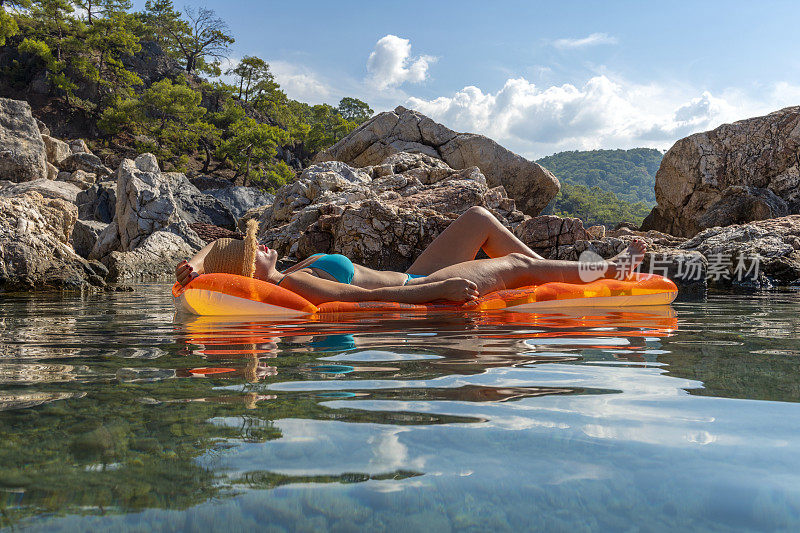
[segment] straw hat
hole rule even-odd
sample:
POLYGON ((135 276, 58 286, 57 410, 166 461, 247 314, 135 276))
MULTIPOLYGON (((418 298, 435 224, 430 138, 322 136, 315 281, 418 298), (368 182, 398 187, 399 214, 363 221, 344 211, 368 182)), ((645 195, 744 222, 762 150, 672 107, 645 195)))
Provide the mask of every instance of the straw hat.
POLYGON ((247 277, 254 277, 257 248, 256 234, 258 227, 258 221, 250 218, 247 222, 246 234, 244 240, 225 238, 216 240, 204 259, 204 273, 224 273, 241 275, 247 277))

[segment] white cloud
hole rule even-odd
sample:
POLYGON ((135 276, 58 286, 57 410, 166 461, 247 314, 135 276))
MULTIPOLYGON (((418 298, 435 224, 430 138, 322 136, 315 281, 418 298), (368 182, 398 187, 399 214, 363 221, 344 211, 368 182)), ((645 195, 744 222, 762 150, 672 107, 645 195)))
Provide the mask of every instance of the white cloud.
POLYGON ((581 87, 570 84, 557 86, 539 87, 523 78, 509 78, 497 93, 485 93, 477 87, 468 86, 452 95, 429 100, 411 97, 407 101, 407 105, 456 130, 480 133, 529 158, 536 158, 563 150, 609 148, 655 147, 665 149, 678 139, 695 132, 711 129, 723 123, 758 115, 796 103, 800 88, 786 83, 775 84, 771 90, 763 91, 758 100, 749 98, 737 90, 724 91, 716 96, 709 92, 675 85, 664 87, 653 84, 642 85, 600 75, 591 78, 581 87))
POLYGON ((554 40, 552 44, 554 47, 562 49, 573 49, 605 44, 616 44, 618 39, 605 33, 593 33, 583 38, 565 38, 554 40))
POLYGON ((432 56, 424 55, 415 58, 411 58, 411 49, 410 40, 389 34, 378 40, 367 61, 366 67, 368 73, 367 80, 379 90, 398 86, 406 82, 417 83, 424 81, 428 74, 428 69, 431 63, 435 62, 436 58, 432 56))
POLYGON ((321 103, 327 99, 330 94, 327 83, 320 79, 316 73, 302 66, 282 61, 271 61, 269 63, 276 80, 289 97, 296 100, 313 104, 321 103))
MULTIPOLYGON (((272 61, 266 60, 277 82, 289 98, 313 104, 322 103, 330 94, 327 83, 311 70, 301 65, 279 60, 272 61)), ((227 83, 236 84, 235 76, 224 74, 228 70, 236 67, 242 58, 233 56, 220 60, 220 67, 223 74, 220 78, 227 83)))

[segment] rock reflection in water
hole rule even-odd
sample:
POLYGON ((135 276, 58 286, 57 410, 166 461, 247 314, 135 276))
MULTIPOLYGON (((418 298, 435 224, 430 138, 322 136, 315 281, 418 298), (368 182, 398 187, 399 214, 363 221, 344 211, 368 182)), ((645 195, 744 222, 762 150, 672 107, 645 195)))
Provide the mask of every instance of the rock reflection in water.
MULTIPOLYGON (((721 299, 672 309, 586 310, 579 313, 408 315, 360 316, 278 321, 173 317, 158 291, 80 299, 0 301, 0 432, 0 518, 5 526, 62 524, 68 528, 143 526, 140 511, 149 510, 148 527, 218 525, 245 528, 245 516, 259 523, 334 529, 348 523, 367 529, 401 528, 405 518, 447 514, 475 527, 502 524, 519 529, 532 506, 544 524, 583 526, 570 517, 589 516, 609 529, 641 519, 640 509, 657 529, 681 529, 691 517, 709 515, 713 502, 698 504, 731 486, 756 491, 772 473, 783 472, 791 486, 797 461, 783 451, 800 444, 783 420, 791 420, 793 404, 768 403, 777 418, 766 417, 759 402, 740 402, 729 408, 725 398, 800 401, 796 386, 799 320, 791 310, 792 298, 721 299), (668 502, 675 513, 652 507, 652 501, 668 502), (738 468, 715 471, 731 457, 738 468)), ((772 510, 794 494, 772 486, 772 510)), ((744 498, 733 495, 729 499, 741 506, 744 498)))

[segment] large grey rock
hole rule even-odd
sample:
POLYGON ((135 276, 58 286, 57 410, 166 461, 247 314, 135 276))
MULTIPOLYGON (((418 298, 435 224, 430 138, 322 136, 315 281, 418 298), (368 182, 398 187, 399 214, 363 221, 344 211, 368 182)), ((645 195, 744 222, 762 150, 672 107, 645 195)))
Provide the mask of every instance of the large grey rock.
POLYGON ((213 197, 226 206, 233 216, 237 220, 244 216, 250 209, 268 205, 273 203, 275 196, 253 187, 235 186, 213 189, 208 189, 203 192, 213 197))
POLYGON ((653 229, 681 236, 692 236, 704 228, 778 217, 788 214, 800 213, 800 106, 794 106, 763 116, 723 125, 711 131, 695 134, 680 140, 673 145, 664 157, 656 176, 655 190, 657 205, 643 223, 642 229, 653 229))
POLYGON ((0 98, 0 180, 8 180, 14 182, 23 182, 40 179, 46 179, 48 175, 46 151, 36 120, 33 118, 29 104, 24 101, 0 98))
POLYGON ((553 249, 560 246, 573 244, 580 240, 588 240, 589 236, 580 219, 575 218, 561 217, 553 215, 541 215, 524 220, 514 230, 514 234, 522 241, 536 252, 545 256, 549 255, 553 249))
POLYGON ((75 139, 68 142, 70 149, 71 153, 87 153, 91 154, 92 153, 83 139, 75 139))
POLYGON ((751 222, 746 224, 707 228, 678 246, 679 250, 697 251, 706 257, 713 274, 710 284, 723 287, 734 285, 740 285, 767 288, 773 285, 786 285, 800 283, 800 215, 792 215, 784 217, 751 222))
POLYGON ((76 201, 79 211, 79 219, 84 220, 95 220, 100 222, 109 223, 113 220, 116 210, 116 183, 107 181, 98 183, 77 194, 76 201))
POLYGON ((56 178, 59 181, 63 181, 71 183, 83 191, 87 190, 95 184, 96 180, 96 175, 88 173, 82 170, 78 170, 73 172, 60 172, 56 178))
POLYGON ((112 170, 103 164, 99 157, 93 154, 85 152, 79 152, 71 154, 57 164, 58 168, 62 171, 72 172, 80 170, 93 174, 101 178, 113 174, 112 170))
POLYGON ((76 203, 77 196, 82 190, 72 183, 67 182, 55 181, 47 179, 37 179, 37 180, 18 183, 5 182, 5 185, 0 185, 0 196, 8 197, 19 196, 29 191, 35 191, 47 198, 62 199, 73 204, 76 203))
POLYGON ((441 159, 452 169, 464 169, 474 166, 480 168, 490 187, 503 186, 524 213, 536 216, 559 191, 560 184, 554 175, 539 165, 507 150, 492 140, 481 135, 457 133, 415 111, 399 107, 392 112, 380 113, 360 126, 332 147, 316 156, 314 162, 337 160, 358 167, 379 165, 386 157, 399 152, 418 153, 441 159))
POLYGON ((396 153, 375 166, 357 169, 340 162, 327 161, 310 167, 294 182, 278 190, 273 204, 265 209, 260 217, 262 240, 282 254, 302 258, 316 252, 335 252, 345 254, 356 262, 380 269, 405 269, 444 228, 461 213, 476 205, 486 207, 511 228, 525 218, 501 187, 490 188, 485 177, 476 166, 455 171, 442 161, 423 154, 396 153))
POLYGON ((214 196, 202 192, 190 182, 183 173, 163 173, 170 181, 170 186, 177 204, 179 217, 188 223, 199 223, 210 224, 234 230, 236 223, 236 218, 225 204, 214 196))
POLYGON ((173 279, 175 266, 182 259, 193 256, 200 247, 187 242, 185 236, 168 230, 159 230, 146 237, 135 250, 126 252, 112 251, 101 261, 109 268, 109 281, 139 281, 173 279))
POLYGON ((56 167, 60 162, 68 157, 72 152, 69 145, 65 142, 48 135, 42 135, 41 138, 45 145, 47 161, 56 167))
POLYGON ((23 289, 28 290, 38 290, 50 288, 82 289, 90 285, 103 285, 104 281, 92 264, 77 255, 70 245, 70 237, 77 218, 77 208, 72 204, 60 199, 48 199, 33 190, 17 196, 0 198, 0 289, 7 290, 23 289))
POLYGON ((110 269, 110 279, 151 279, 167 275, 179 260, 192 254, 203 246, 203 242, 180 216, 180 209, 171 189, 171 179, 160 172, 156 159, 152 154, 141 154, 135 161, 124 159, 117 170, 117 197, 114 220, 97 237, 97 241, 89 256, 100 261, 110 269))
POLYGON ((102 232, 110 224, 93 220, 82 220, 79 218, 75 223, 71 237, 71 241, 74 251, 83 258, 88 258, 97 241, 99 236, 102 232))

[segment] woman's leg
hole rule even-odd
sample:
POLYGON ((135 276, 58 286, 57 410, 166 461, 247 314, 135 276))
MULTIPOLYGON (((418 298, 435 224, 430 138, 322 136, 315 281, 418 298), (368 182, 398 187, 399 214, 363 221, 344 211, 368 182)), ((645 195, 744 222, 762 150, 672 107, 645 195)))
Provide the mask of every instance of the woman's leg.
POLYGON ((515 236, 492 215, 487 209, 477 206, 469 209, 453 222, 428 246, 407 271, 409 274, 427 275, 452 265, 473 260, 481 248, 491 258, 498 258, 514 253, 518 253, 536 259, 543 259, 515 236))
POLYGON ((645 249, 644 242, 636 240, 632 242, 628 248, 610 260, 599 262, 595 265, 573 261, 536 259, 524 254, 515 252, 502 257, 467 261, 445 267, 432 273, 425 278, 411 281, 410 284, 434 282, 459 277, 467 279, 477 284, 479 293, 483 294, 499 290, 556 281, 570 283, 583 283, 604 277, 622 279, 632 272, 641 262, 645 249))

